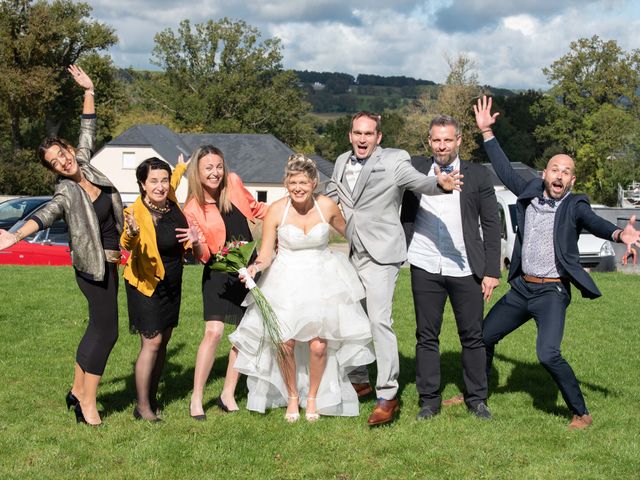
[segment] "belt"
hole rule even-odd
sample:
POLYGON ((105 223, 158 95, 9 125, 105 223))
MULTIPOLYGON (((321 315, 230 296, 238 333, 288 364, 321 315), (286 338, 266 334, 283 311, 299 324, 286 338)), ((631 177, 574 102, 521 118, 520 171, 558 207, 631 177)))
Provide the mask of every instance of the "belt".
POLYGON ((528 275, 524 274, 526 275, 522 275, 522 277, 526 282, 539 284, 550 283, 559 283, 563 281, 563 279, 562 278, 554 277, 539 277, 528 275))

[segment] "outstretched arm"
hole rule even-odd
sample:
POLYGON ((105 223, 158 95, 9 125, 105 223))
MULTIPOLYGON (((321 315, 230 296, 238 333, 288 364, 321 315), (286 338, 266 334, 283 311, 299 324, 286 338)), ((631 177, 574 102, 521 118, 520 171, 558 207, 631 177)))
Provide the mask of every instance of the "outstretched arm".
POLYGON ((10 232, 2 229, 0 229, 0 250, 5 249, 17 243, 24 238, 36 232, 40 229, 39 225, 33 220, 28 220, 24 225, 14 232, 10 232))

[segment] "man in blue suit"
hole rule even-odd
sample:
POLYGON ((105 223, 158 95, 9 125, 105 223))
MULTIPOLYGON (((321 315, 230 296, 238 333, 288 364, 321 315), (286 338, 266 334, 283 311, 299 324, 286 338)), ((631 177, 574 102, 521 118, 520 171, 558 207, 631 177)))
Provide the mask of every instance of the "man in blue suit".
POLYGON ((577 287, 585 298, 598 298, 601 294, 589 275, 579 264, 578 238, 582 228, 599 237, 626 244, 628 248, 639 242, 640 234, 633 226, 635 215, 631 219, 623 231, 593 212, 586 196, 570 193, 576 180, 574 160, 569 156, 562 154, 553 156, 548 162, 541 179, 526 181, 517 174, 492 133, 491 126, 495 123, 498 113, 491 114, 492 101, 483 96, 474 107, 477 124, 484 138, 484 147, 497 175, 507 188, 517 196, 516 213, 518 230, 508 279, 511 285, 511 290, 497 302, 484 320, 483 333, 487 357, 487 373, 491 367, 495 346, 500 340, 532 318, 536 321, 537 331, 536 351, 539 361, 553 378, 573 416, 568 429, 584 429, 591 425, 593 420, 587 409, 578 381, 571 367, 561 355, 560 348, 563 334, 566 310, 570 302, 570 283, 577 287))

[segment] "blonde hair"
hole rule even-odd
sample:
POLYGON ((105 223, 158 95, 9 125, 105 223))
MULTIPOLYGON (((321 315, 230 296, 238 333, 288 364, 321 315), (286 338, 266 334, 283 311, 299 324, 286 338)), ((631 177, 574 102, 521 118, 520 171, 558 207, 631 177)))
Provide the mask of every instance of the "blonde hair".
POLYGON ((230 199, 230 186, 228 182, 228 172, 224 158, 223 152, 218 148, 212 145, 202 145, 196 149, 191 156, 187 172, 188 188, 187 201, 194 197, 201 208, 205 205, 204 196, 204 191, 200 177, 199 170, 199 163, 202 158, 210 154, 215 155, 221 158, 223 162, 223 175, 216 193, 218 194, 217 202, 218 208, 221 213, 229 213, 232 209, 232 205, 230 199))
POLYGON ((317 184, 318 182, 318 172, 316 162, 312 159, 301 153, 295 153, 290 156, 288 160, 285 168, 284 183, 286 184, 289 178, 294 175, 301 173, 306 174, 309 179, 317 184))

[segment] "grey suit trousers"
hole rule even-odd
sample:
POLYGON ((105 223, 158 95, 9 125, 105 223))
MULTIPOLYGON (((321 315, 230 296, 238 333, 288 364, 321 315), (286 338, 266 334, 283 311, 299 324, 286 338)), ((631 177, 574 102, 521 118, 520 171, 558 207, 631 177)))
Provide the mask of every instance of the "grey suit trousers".
MULTIPOLYGON (((368 254, 351 251, 350 260, 357 272, 366 292, 366 297, 363 301, 371 326, 377 365, 376 394, 377 398, 392 399, 398 394, 399 358, 397 340, 395 333, 392 327, 393 321, 391 317, 394 291, 401 264, 380 264, 374 261, 368 254)), ((350 373, 349 377, 352 383, 369 383, 368 369, 366 365, 357 368, 350 373)))

